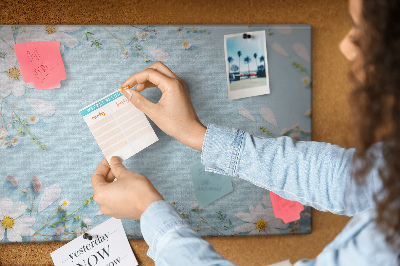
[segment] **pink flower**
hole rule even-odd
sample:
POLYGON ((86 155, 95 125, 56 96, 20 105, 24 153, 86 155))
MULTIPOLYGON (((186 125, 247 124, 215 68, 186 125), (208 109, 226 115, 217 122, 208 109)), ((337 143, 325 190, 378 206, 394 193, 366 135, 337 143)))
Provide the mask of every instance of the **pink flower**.
POLYGON ((58 237, 59 236, 64 232, 65 228, 63 226, 59 226, 55 229, 55 233, 58 237))
POLYGON ((33 175, 32 177, 33 187, 36 193, 39 193, 41 191, 42 187, 42 185, 39 179, 36 175, 33 175))
POLYGON ((33 243, 37 242, 37 239, 36 238, 32 238, 29 242, 33 243))
POLYGON ((12 185, 17 186, 18 186, 19 182, 13 175, 10 174, 6 176, 7 180, 9 180, 12 185))

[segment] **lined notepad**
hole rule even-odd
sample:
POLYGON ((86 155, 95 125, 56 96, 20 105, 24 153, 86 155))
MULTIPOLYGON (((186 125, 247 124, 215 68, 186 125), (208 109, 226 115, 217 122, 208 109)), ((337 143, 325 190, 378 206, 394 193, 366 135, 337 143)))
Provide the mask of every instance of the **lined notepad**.
POLYGON ((157 141, 158 139, 155 133, 145 115, 138 109, 118 90, 80 110, 80 113, 87 124, 105 157, 109 161, 112 156, 119 156, 123 161, 127 159, 157 141))

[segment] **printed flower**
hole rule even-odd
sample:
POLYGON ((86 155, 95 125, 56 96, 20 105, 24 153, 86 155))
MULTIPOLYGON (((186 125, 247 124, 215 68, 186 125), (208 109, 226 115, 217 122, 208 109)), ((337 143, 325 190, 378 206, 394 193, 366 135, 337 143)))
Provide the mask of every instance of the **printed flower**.
POLYGON ((0 141, 6 140, 4 139, 8 136, 8 132, 5 130, 1 130, 0 133, 0 141))
POLYGON ((56 226, 55 233, 58 237, 59 236, 64 233, 65 228, 62 226, 58 226, 57 228, 56 226))
POLYGON ((310 118, 311 118, 312 112, 312 110, 310 109, 306 111, 304 115, 310 118))
POLYGON ((5 58, 0 65, 0 92, 1 96, 6 97, 12 92, 14 96, 18 97, 22 96, 25 92, 24 82, 23 82, 20 70, 17 64, 17 59, 15 53, 8 53, 5 58))
POLYGON ((36 116, 30 116, 26 117, 28 118, 28 124, 32 125, 37 123, 39 120, 40 119, 36 116))
POLYGON ((84 226, 88 225, 92 225, 92 221, 88 218, 82 218, 82 221, 84 226))
POLYGON ((196 203, 192 204, 189 208, 191 210, 197 210, 197 209, 199 205, 198 203, 196 203))
POLYGON ((235 228, 234 231, 237 233, 244 233, 249 232, 249 235, 259 235, 280 234, 280 231, 276 229, 286 229, 289 224, 285 224, 281 219, 276 219, 272 208, 264 209, 260 202, 255 208, 251 205, 249 208, 250 213, 246 213, 242 212, 236 214, 236 217, 248 223, 247 223, 235 228))
POLYGON ((291 133, 289 136, 294 140, 299 140, 300 138, 300 134, 297 132, 293 132, 295 133, 291 133))
POLYGON ((147 40, 150 36, 148 33, 143 31, 142 33, 136 32, 136 36, 138 40, 147 40))
POLYGON ((190 42, 186 41, 185 40, 182 44, 182 48, 186 50, 187 49, 189 49, 192 45, 190 42))
POLYGON ((6 176, 6 179, 14 186, 18 186, 19 182, 13 175, 9 174, 6 176))
POLYGON ((77 237, 78 237, 83 234, 82 229, 81 231, 81 227, 79 227, 73 231, 73 234, 77 237))
POLYGON ((2 148, 4 149, 11 146, 11 142, 10 141, 6 141, 2 144, 2 148))
POLYGON ((33 175, 32 177, 33 187, 35 192, 38 193, 41 191, 42 187, 42 185, 37 175, 33 175))
POLYGON ((20 142, 21 138, 18 136, 15 137, 10 139, 12 140, 10 141, 13 147, 16 147, 20 142))
POLYGON ((12 128, 12 123, 10 123, 6 126, 9 128, 12 128))
POLYGON ((32 240, 31 238, 29 242, 34 243, 38 242, 37 241, 37 238, 32 238, 32 240))
POLYGON ((69 207, 70 203, 69 199, 66 198, 62 200, 59 205, 60 207, 63 211, 67 211, 69 207))
POLYGON ((26 215, 22 216, 28 206, 22 202, 18 202, 14 204, 11 199, 7 198, 0 198, 0 241, 2 241, 4 237, 5 232, 7 229, 7 237, 10 242, 22 242, 22 236, 30 236, 34 234, 34 230, 30 228, 35 222, 35 216, 26 215))
POLYGON ((124 50, 122 53, 122 57, 125 58, 129 58, 131 56, 132 52, 131 50, 124 50))
POLYGON ((70 226, 68 225, 66 225, 64 226, 66 230, 69 230, 70 228, 70 226))
POLYGON ((18 34, 16 38, 17 43, 23 42, 46 41, 60 41, 61 44, 60 47, 61 54, 64 50, 65 45, 70 48, 73 48, 79 44, 79 40, 76 38, 66 33, 73 32, 79 30, 82 26, 70 26, 56 25, 58 26, 50 25, 45 26, 25 26, 20 28, 18 34))
POLYGON ((303 84, 304 82, 305 87, 308 87, 309 83, 309 78, 307 77, 303 77, 302 80, 303 84))

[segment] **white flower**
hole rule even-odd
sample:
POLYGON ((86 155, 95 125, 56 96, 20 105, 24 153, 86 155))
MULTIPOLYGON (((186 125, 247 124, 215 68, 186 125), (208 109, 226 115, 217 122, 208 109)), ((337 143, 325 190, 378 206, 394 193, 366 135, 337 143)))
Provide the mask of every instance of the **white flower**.
POLYGON ((189 49, 192 45, 190 42, 186 41, 185 40, 182 44, 182 48, 185 49, 189 49))
POLYGON ((136 36, 138 40, 147 40, 150 36, 148 33, 143 31, 142 33, 136 32, 136 36))
POLYGON ((2 148, 4 149, 11 146, 11 142, 10 141, 6 141, 2 144, 2 148))
POLYGON ((39 120, 40 119, 36 116, 29 116, 27 117, 28 119, 28 124, 33 125, 31 124, 36 124, 39 120))
POLYGON ((20 97, 25 93, 25 89, 20 70, 17 64, 17 59, 14 51, 14 47, 15 43, 11 26, 3 26, 0 31, 0 53, 4 55, 4 60, 3 58, 0 67, 0 96, 6 97, 12 92, 16 97, 20 97))
POLYGON ((10 242, 22 242, 22 236, 30 236, 34 234, 34 230, 30 228, 35 222, 35 216, 26 215, 22 216, 28 206, 22 202, 18 202, 14 204, 11 199, 7 198, 0 198, 0 241, 2 241, 4 237, 5 232, 7 229, 7 237, 10 242))
POLYGON ((77 237, 78 237, 83 234, 82 229, 81 231, 81 227, 79 227, 73 231, 73 234, 77 237))
POLYGON ((55 233, 58 237, 59 236, 64 233, 65 228, 62 226, 58 226, 57 228, 56 226, 55 233))
POLYGON ((17 136, 13 138, 12 137, 11 142, 12 146, 15 147, 20 143, 21 138, 18 136, 17 136))
POLYGON ((287 228, 289 224, 285 224, 281 219, 276 219, 272 208, 264 209, 260 202, 255 208, 251 205, 249 208, 250 213, 246 213, 242 212, 235 214, 238 219, 248 222, 244 224, 235 228, 234 231, 237 233, 244 233, 249 232, 249 235, 259 235, 280 234, 280 231, 275 228, 282 229, 287 228))
POLYGON ((79 44, 79 40, 76 38, 66 33, 73 32, 79 30, 82 26, 66 26, 60 25, 58 26, 48 25, 46 26, 24 26, 20 28, 18 34, 16 38, 16 42, 20 43, 39 41, 60 41, 61 45, 60 44, 60 48, 61 54, 64 50, 64 46, 71 48, 75 47, 79 44))
POLYGON ((69 230, 70 228, 70 226, 68 225, 66 225, 64 226, 66 230, 69 230))
POLYGON ((69 207, 70 203, 69 199, 66 198, 62 200, 59 205, 60 207, 63 211, 67 211, 69 207))
POLYGON ((82 218, 82 221, 84 225, 92 225, 92 221, 88 218, 82 218))
POLYGON ((1 96, 6 97, 12 92, 14 96, 18 97, 22 96, 25 92, 24 82, 23 81, 20 70, 17 64, 17 59, 15 53, 8 53, 5 58, 0 65, 0 92, 1 96))
POLYGON ((12 123, 10 123, 7 125, 9 129, 10 128, 12 127, 12 123))
POLYGON ((0 141, 5 140, 5 139, 8 135, 8 132, 5 130, 1 130, 0 133, 0 141))

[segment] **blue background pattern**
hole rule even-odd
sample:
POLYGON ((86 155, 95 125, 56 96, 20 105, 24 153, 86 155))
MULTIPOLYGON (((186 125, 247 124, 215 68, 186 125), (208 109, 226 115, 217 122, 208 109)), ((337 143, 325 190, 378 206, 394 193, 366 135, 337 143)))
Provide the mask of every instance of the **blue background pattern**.
MULTIPOLYGON (((31 132, 46 145, 47 150, 40 149, 25 135, 18 146, 0 149, 0 198, 10 198, 15 203, 21 201, 30 205, 26 195, 10 184, 5 177, 9 173, 17 178, 23 187, 31 186, 31 175, 37 175, 41 181, 43 188, 34 203, 33 212, 37 221, 31 228, 35 231, 42 227, 51 212, 64 197, 71 201, 70 211, 77 209, 92 195, 91 177, 98 164, 103 158, 103 154, 81 116, 79 110, 116 90, 132 74, 143 70, 156 61, 150 52, 151 48, 159 49, 168 53, 170 58, 165 64, 187 84, 194 107, 202 123, 206 125, 210 123, 240 129, 257 136, 270 137, 258 128, 262 126, 271 131, 274 137, 280 136, 283 128, 292 128, 297 122, 302 130, 311 132, 311 119, 304 114, 311 108, 311 89, 306 87, 302 79, 307 75, 293 66, 292 62, 300 63, 311 75, 311 64, 299 56, 292 48, 294 43, 303 43, 311 57, 311 25, 244 25, 226 26, 204 25, 190 26, 83 26, 78 30, 65 33, 80 41, 73 49, 66 46, 62 55, 68 79, 61 81, 61 88, 39 91, 27 87, 24 96, 16 97, 12 94, 6 97, 9 102, 37 114, 24 99, 33 98, 48 101, 55 107, 55 113, 52 117, 39 116, 39 122, 29 127, 31 132), (227 95, 224 49, 224 35, 266 29, 267 52, 271 94, 229 101, 227 95), (36 213, 42 191, 53 184, 58 184, 61 188, 60 198, 42 212, 36 213), (263 119, 258 110, 265 105, 274 112, 279 127, 274 126, 263 119), (145 40, 131 40, 142 28, 149 32, 151 36, 145 40), (252 121, 238 114, 240 107, 245 107, 257 121, 252 121), (101 49, 96 49, 86 38, 86 32, 101 43, 101 49), (279 43, 289 56, 284 56, 272 49, 272 43, 279 43), (125 50, 133 49, 131 55, 125 58, 117 45, 118 39, 125 50), (193 45, 188 49, 182 49, 182 37, 193 45), (291 31, 288 35, 279 31, 279 27, 290 27, 291 31), (141 46, 139 53, 132 44, 136 42, 141 46), (145 62, 142 50, 150 61, 145 62)), ((235 217, 237 212, 249 212, 249 207, 258 205, 269 192, 240 179, 232 178, 234 191, 200 210, 190 211, 191 206, 197 202, 190 174, 190 166, 200 161, 200 153, 187 147, 164 133, 151 121, 150 122, 160 140, 124 162, 127 168, 147 176, 168 202, 172 202, 202 236, 235 235, 234 229, 245 222, 235 217), (217 211, 226 216, 225 221, 232 221, 230 226, 220 220, 217 211)), ((29 242, 33 237, 40 241, 59 241, 75 237, 70 232, 82 225, 82 221, 78 219, 67 223, 70 227, 62 237, 54 235, 54 227, 47 227, 40 231, 41 235, 23 237, 23 242, 29 242)), ((282 234, 311 232, 311 208, 307 206, 300 221, 290 223, 289 228, 280 230, 282 234)), ((96 214, 99 210, 97 203, 92 202, 75 213, 80 216, 90 218, 94 227, 110 217, 96 214)), ((129 238, 141 238, 139 221, 123 219, 123 225, 129 238)), ((157 88, 150 88, 143 93, 149 100, 156 102, 162 94, 157 88)), ((63 213, 59 212, 51 221, 57 222, 63 213)), ((303 135, 302 140, 311 140, 311 135, 303 135)), ((7 110, 3 109, 3 116, 8 117, 7 110)), ((14 30, 15 40, 19 29, 14 30)), ((29 195, 35 194, 30 187, 29 195)))

